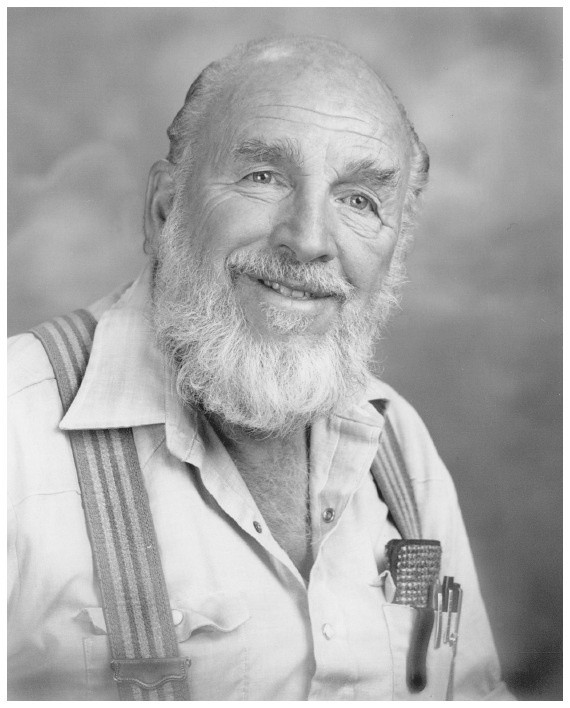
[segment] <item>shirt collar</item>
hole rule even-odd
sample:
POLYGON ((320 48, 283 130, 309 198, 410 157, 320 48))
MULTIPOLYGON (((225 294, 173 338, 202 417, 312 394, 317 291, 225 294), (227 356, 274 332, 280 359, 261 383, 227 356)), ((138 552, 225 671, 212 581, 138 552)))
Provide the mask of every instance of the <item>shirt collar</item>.
MULTIPOLYGON (((156 345, 150 322, 150 293, 152 269, 150 263, 134 282, 121 293, 114 295, 109 306, 101 315, 96 330, 91 354, 85 375, 76 397, 59 426, 61 430, 118 428, 157 424, 165 424, 169 449, 178 457, 188 461, 192 450, 199 438, 197 413, 184 408, 176 395, 174 377, 163 355, 156 345)), ((371 375, 363 395, 358 402, 348 406, 341 416, 378 426, 378 413, 365 403, 372 400, 388 400, 393 392, 391 388, 371 375)))
POLYGON ((161 423, 165 422, 165 360, 154 341, 150 325, 150 289, 151 269, 150 264, 139 276, 100 316, 95 333, 91 354, 83 381, 75 398, 59 427, 66 430, 77 429, 116 428, 161 423))

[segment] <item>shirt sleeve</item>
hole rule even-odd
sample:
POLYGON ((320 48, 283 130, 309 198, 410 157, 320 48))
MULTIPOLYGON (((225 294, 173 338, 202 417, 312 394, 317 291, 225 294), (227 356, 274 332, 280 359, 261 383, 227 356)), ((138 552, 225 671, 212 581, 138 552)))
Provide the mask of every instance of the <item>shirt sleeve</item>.
POLYGON ((501 670, 488 618, 481 595, 475 567, 454 484, 448 471, 439 456, 423 422, 413 408, 398 395, 390 408, 390 414, 411 477, 420 515, 423 538, 440 540, 442 547, 441 576, 452 576, 463 588, 463 599, 452 682, 453 700, 515 700, 501 679, 501 670))

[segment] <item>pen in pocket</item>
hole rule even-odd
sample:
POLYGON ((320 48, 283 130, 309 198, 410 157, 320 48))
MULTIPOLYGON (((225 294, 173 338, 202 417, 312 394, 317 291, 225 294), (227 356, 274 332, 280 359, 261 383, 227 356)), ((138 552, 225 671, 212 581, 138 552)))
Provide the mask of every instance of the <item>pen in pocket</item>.
POLYGON ((450 616, 450 623, 449 644, 455 647, 458 637, 458 631, 462 605, 463 591, 459 584, 454 584, 455 586, 451 611, 450 616))
POLYGON ((455 583, 453 576, 444 576, 441 588, 441 598, 437 598, 434 607, 437 616, 436 625, 436 630, 434 633, 434 642, 435 648, 440 648, 442 643, 453 645, 457 642, 459 624, 463 592, 459 583, 455 583))

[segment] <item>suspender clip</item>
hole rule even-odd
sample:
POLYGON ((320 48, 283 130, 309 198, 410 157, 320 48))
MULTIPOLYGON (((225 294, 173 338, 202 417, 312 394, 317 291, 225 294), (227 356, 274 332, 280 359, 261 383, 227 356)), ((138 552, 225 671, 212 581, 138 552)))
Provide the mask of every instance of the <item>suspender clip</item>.
POLYGON ((146 690, 156 689, 168 682, 186 680, 191 661, 189 658, 171 657, 169 658, 152 658, 118 659, 111 661, 111 667, 114 673, 113 678, 118 683, 130 683, 146 690))

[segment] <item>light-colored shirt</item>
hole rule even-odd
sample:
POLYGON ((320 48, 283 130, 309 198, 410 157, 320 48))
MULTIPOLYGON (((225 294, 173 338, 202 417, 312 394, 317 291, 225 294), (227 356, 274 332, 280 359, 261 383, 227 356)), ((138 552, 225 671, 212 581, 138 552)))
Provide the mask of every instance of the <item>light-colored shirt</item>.
POLYGON ((453 484, 418 414, 392 388, 373 378, 364 396, 337 415, 315 422, 310 436, 310 506, 314 560, 308 584, 273 537, 228 453, 202 414, 184 408, 175 394, 171 372, 153 341, 148 319, 149 269, 133 285, 90 308, 99 322, 87 371, 77 396, 64 418, 53 373, 40 342, 30 333, 10 339, 9 477, 10 519, 9 698, 17 700, 116 700, 118 696, 110 667, 110 649, 67 429, 132 427, 151 507, 181 655, 191 657, 190 690, 192 700, 362 700, 445 699, 452 656, 450 645, 428 649, 428 688, 411 695, 406 686, 406 658, 415 610, 386 601, 385 545, 399 535, 369 473, 384 419, 368 401, 385 398, 411 475, 426 538, 442 541, 442 575, 451 575, 465 589, 455 669, 455 699, 511 699, 500 679, 497 658, 453 484))

